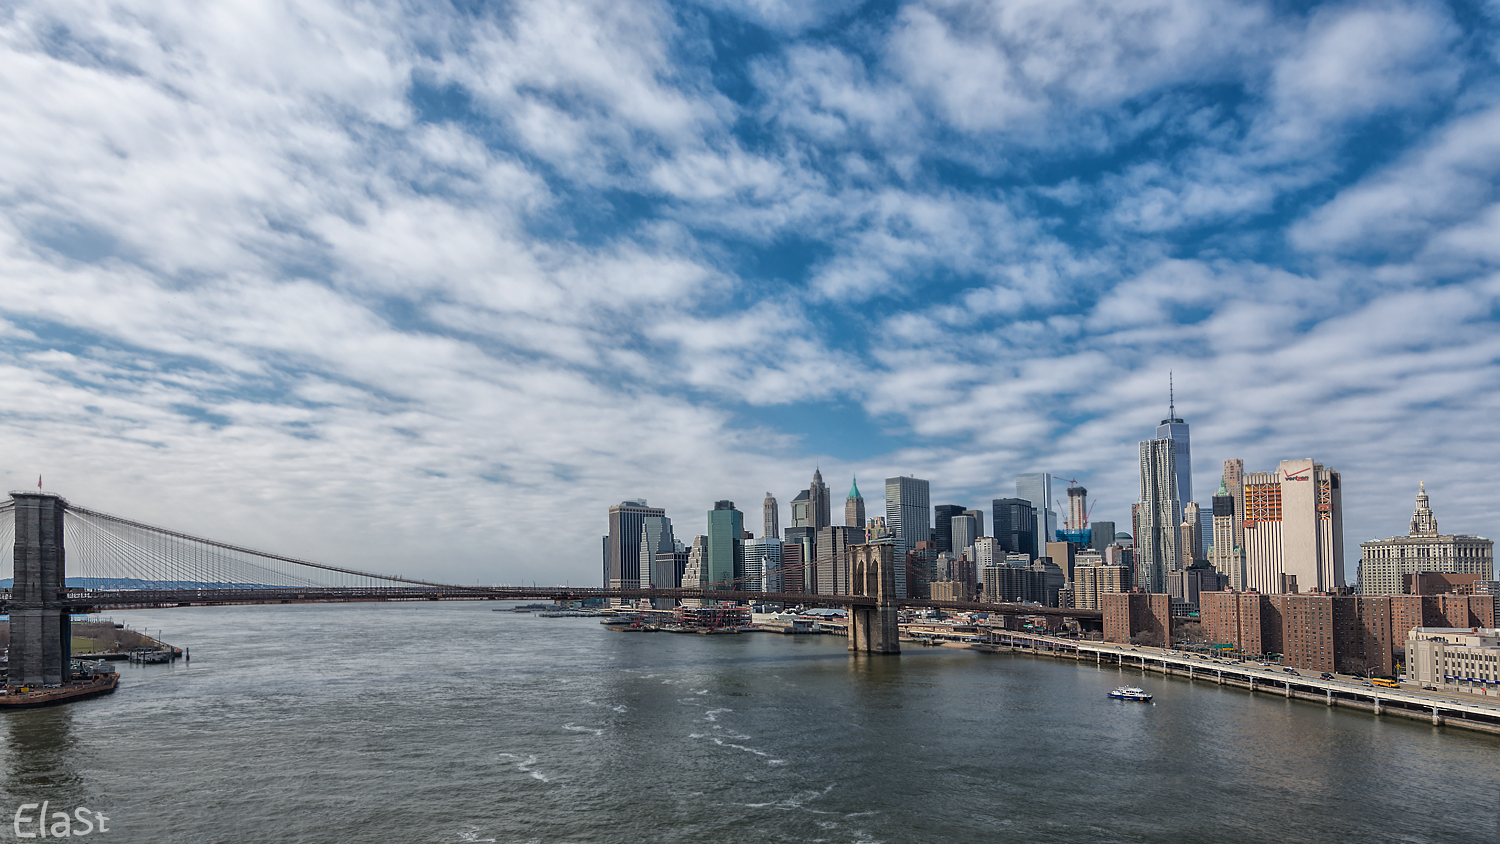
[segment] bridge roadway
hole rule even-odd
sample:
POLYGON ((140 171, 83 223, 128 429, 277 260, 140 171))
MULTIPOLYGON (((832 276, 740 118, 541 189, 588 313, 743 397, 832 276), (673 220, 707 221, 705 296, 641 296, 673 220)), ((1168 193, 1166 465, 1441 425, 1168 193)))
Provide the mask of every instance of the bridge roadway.
MULTIPOLYGON (((877 605, 874 597, 861 596, 702 589, 618 589, 574 587, 442 586, 434 587, 321 588, 312 587, 134 590, 69 590, 65 601, 75 613, 110 609, 251 604, 471 600, 544 600, 579 601, 594 598, 645 598, 782 603, 794 605, 844 607, 877 605)), ((1015 615, 1060 617, 1093 622, 1103 622, 1100 610, 1063 609, 1020 604, 999 604, 907 599, 899 602, 899 606, 1015 615)), ((8 611, 9 591, 0 592, 0 612, 8 611)))
MULTIPOLYGON (((1252 661, 1234 662, 1165 649, 1058 637, 980 626, 977 631, 937 638, 955 638, 973 643, 974 632, 981 632, 987 641, 979 647, 1002 647, 1080 661, 1094 658, 1096 665, 1109 664, 1234 686, 1300 700, 1371 711, 1375 715, 1392 714, 1500 734, 1500 697, 1422 690, 1407 682, 1400 688, 1380 688, 1346 675, 1330 680, 1321 679, 1318 672, 1300 668, 1295 676, 1281 667, 1252 661)), ((912 629, 910 635, 930 635, 929 631, 912 629)))

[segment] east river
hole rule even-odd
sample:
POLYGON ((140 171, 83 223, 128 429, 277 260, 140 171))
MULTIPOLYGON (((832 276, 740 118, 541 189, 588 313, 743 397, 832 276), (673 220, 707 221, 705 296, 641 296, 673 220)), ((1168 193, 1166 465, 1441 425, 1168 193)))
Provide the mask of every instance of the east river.
POLYGON ((191 664, 120 667, 123 682, 115 695, 72 705, 0 715, 0 840, 14 840, 13 813, 23 803, 105 812, 109 829, 85 841, 155 844, 222 842, 432 842, 726 842, 1496 842, 1500 807, 1500 738, 1131 671, 945 648, 912 648, 899 657, 852 657, 833 636, 704 636, 610 632, 592 619, 548 619, 494 610, 493 602, 203 608, 112 613, 116 620, 191 649, 191 664), (1128 681, 1156 694, 1154 705, 1112 701, 1104 693, 1128 681))

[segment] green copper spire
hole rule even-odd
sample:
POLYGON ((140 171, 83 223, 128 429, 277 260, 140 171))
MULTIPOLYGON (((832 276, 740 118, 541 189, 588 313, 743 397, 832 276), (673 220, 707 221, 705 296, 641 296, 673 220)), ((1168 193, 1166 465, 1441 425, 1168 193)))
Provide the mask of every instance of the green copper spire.
POLYGON ((1228 495, 1227 486, 1225 480, 1221 478, 1218 490, 1216 494, 1220 496, 1228 495))
POLYGON ((847 499, 858 499, 862 497, 859 492, 857 486, 857 478, 856 476, 847 499))

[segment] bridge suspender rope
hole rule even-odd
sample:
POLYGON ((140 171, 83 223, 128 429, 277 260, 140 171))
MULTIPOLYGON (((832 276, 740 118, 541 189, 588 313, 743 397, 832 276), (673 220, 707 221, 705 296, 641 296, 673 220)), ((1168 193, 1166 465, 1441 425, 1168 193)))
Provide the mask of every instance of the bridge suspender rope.
MULTIPOLYGON (((124 565, 127 577, 153 582, 175 581, 205 584, 214 582, 213 575, 238 568, 248 575, 258 571, 261 578, 284 581, 265 585, 286 586, 290 585, 327 586, 312 574, 318 572, 354 579, 362 587, 379 583, 402 584, 442 589, 461 589, 465 587, 412 578, 364 571, 314 562, 217 541, 132 520, 77 506, 70 506, 66 512, 88 537, 94 552, 109 551, 112 557, 124 565), (178 568, 178 552, 191 548, 181 562, 192 561, 184 568, 178 568), (152 566, 153 559, 168 564, 168 569, 152 566), (168 539, 178 541, 176 550, 168 545, 168 539), (217 566, 222 572, 210 571, 217 566)), ((107 576, 104 571, 90 570, 90 576, 107 576)), ((97 561, 102 554, 90 553, 97 561)))

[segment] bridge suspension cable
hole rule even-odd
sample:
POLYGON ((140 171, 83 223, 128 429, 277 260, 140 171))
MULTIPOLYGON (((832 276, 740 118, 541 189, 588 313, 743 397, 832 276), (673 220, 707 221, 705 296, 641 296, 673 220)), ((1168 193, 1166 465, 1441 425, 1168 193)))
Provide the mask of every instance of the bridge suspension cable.
POLYGON ((108 580, 121 579, 152 589, 298 587, 321 588, 382 588, 397 584, 442 588, 447 584, 328 565, 216 541, 72 505, 66 512, 69 554, 68 571, 71 581, 75 576, 99 583, 91 588, 123 588, 108 580))
MULTIPOLYGON (((67 580, 69 588, 161 590, 165 589, 350 588, 364 589, 425 587, 449 588, 447 584, 329 565, 221 542, 69 504, 64 517, 67 580)), ((15 535, 14 500, 0 503, 0 561, 13 557, 15 535)))

